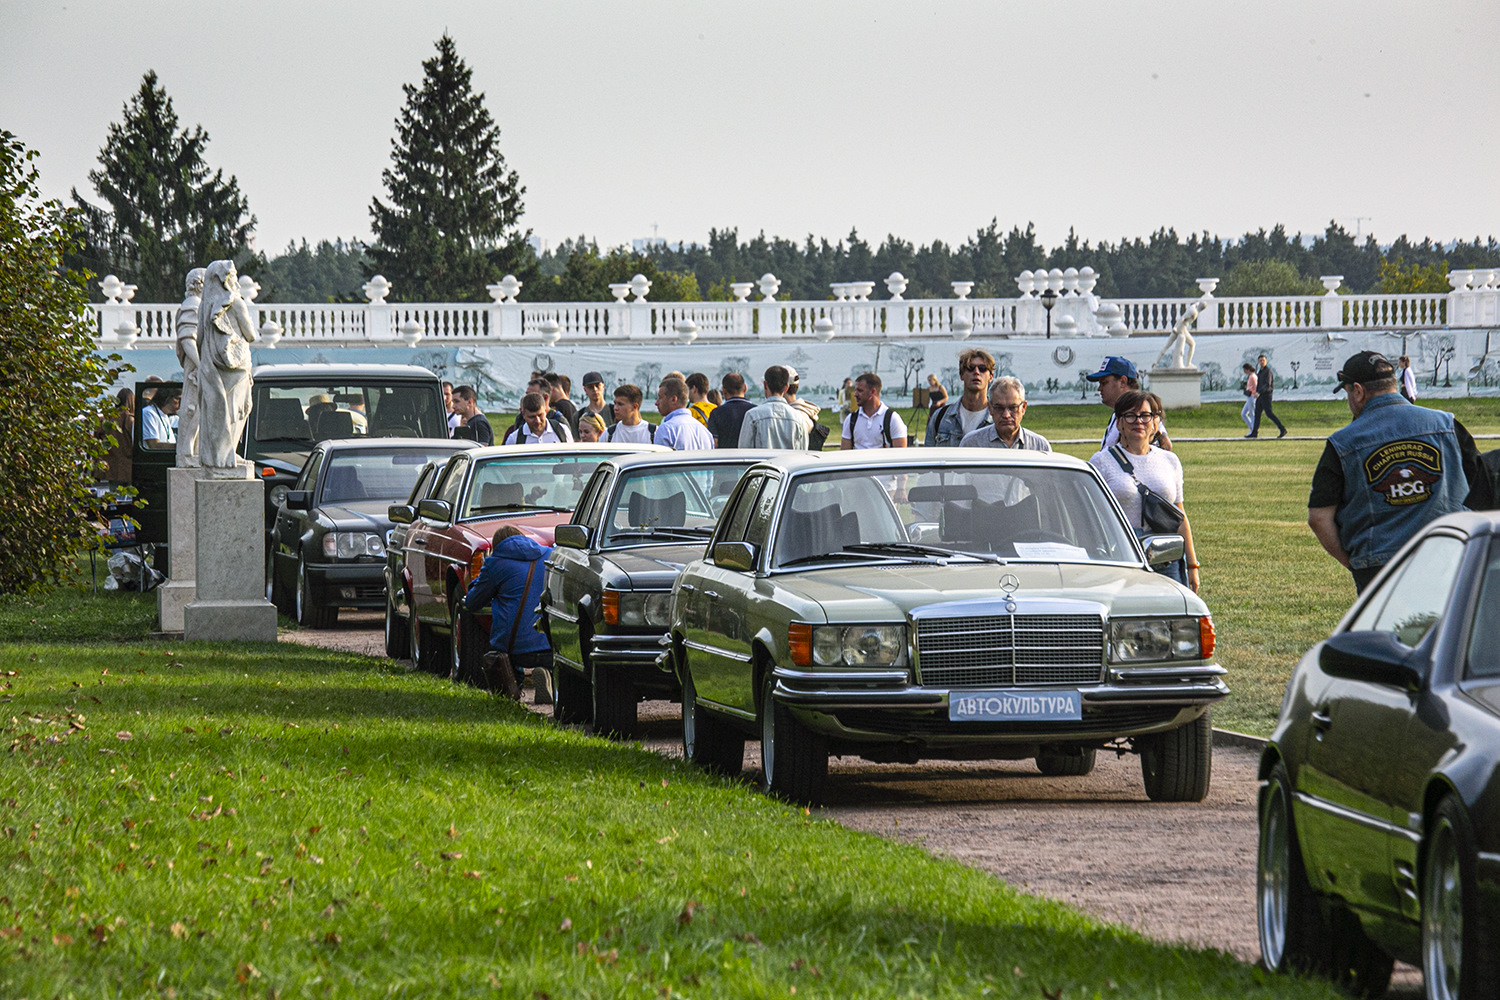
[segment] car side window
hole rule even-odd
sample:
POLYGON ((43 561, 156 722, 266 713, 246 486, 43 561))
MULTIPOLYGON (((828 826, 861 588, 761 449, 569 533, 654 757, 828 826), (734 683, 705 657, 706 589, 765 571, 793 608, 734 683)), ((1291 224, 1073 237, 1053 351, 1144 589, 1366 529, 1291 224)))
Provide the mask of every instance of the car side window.
POLYGON ((744 540, 746 528, 755 509, 757 499, 766 478, 763 474, 747 478, 737 497, 733 498, 723 520, 723 529, 715 541, 721 542, 744 540))
POLYGON ((605 470, 595 476, 589 488, 589 493, 580 500, 578 510, 583 514, 578 522, 588 526, 592 531, 599 526, 604 505, 611 491, 614 477, 612 472, 605 470))
POLYGON ((314 489, 323 460, 323 451, 314 451, 299 476, 294 488, 302 491, 314 489))
POLYGON ((746 531, 745 540, 761 548, 767 544, 771 519, 779 492, 780 480, 767 476, 756 500, 746 531))
POLYGON ((1390 631, 1406 646, 1416 646, 1440 619, 1445 608, 1461 562, 1464 542, 1451 536, 1435 535, 1428 538, 1407 558, 1395 577, 1387 581, 1380 594, 1368 604, 1351 626, 1353 630, 1390 631))
POLYGON ((1500 676, 1500 643, 1495 642, 1500 626, 1500 544, 1492 541, 1485 571, 1480 584, 1479 597, 1471 631, 1465 673, 1468 678, 1489 678, 1500 676))
POLYGON ((450 463, 444 471, 444 476, 435 493, 433 499, 446 501, 451 505, 453 510, 457 510, 460 491, 469 462, 461 459, 450 463))
POLYGON ((417 481, 407 499, 407 504, 413 506, 426 497, 428 488, 431 484, 435 473, 435 466, 430 463, 421 470, 417 481))

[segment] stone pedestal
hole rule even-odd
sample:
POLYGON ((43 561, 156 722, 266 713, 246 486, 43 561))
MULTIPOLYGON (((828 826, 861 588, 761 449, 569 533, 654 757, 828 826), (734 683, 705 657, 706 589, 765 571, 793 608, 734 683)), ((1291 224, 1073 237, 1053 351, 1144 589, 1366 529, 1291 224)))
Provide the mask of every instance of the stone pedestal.
POLYGON ((1161 398, 1164 408, 1168 410, 1195 409, 1201 407, 1201 371, 1195 367, 1186 369, 1152 369, 1148 372, 1149 380, 1149 390, 1161 398))
POLYGON ((195 499, 194 484, 202 469, 173 467, 167 470, 167 500, 170 578, 158 588, 159 627, 162 632, 181 632, 184 627, 184 609, 196 597, 195 582, 195 499))
POLYGON ((225 641, 275 641, 277 617, 274 607, 265 599, 264 522, 264 486, 255 479, 195 481, 196 534, 195 541, 195 599, 184 608, 184 638, 190 640, 225 641))

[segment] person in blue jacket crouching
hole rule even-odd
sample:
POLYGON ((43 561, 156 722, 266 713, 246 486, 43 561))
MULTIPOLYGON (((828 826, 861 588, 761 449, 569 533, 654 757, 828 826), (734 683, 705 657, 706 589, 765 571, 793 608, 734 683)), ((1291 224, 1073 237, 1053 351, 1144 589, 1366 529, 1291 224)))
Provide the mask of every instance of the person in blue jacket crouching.
POLYGON ((487 687, 500 687, 516 698, 526 669, 550 669, 551 651, 546 637, 535 629, 546 575, 545 561, 552 550, 524 534, 516 526, 506 525, 497 530, 492 539, 491 554, 485 559, 480 572, 466 592, 464 602, 468 611, 473 612, 490 603, 492 622, 488 654, 484 658, 487 687), (501 653, 508 654, 515 684, 514 688, 492 668, 501 653))

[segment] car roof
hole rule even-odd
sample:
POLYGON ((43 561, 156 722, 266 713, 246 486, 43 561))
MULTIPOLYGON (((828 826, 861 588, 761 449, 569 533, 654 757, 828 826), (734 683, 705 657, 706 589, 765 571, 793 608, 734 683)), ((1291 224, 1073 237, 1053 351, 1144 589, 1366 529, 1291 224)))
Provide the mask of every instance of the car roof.
POLYGON ((795 474, 812 469, 907 467, 916 466, 952 467, 960 466, 1027 465, 1084 470, 1090 467, 1086 461, 1065 454, 1024 449, 958 448, 922 448, 912 449, 868 449, 819 452, 795 451, 780 451, 761 463, 795 474))
POLYGON ((1456 528, 1471 535, 1476 536, 1496 533, 1496 529, 1500 527, 1500 510, 1492 511, 1473 511, 1465 510, 1445 515, 1436 519, 1422 530, 1429 530, 1435 527, 1443 526, 1456 528))
POLYGON ((470 450, 476 447, 476 443, 467 439, 392 437, 364 437, 356 438, 326 439, 317 444, 326 452, 337 451, 388 450, 405 448, 427 450, 470 450))
POLYGON ((752 464, 775 457, 779 453, 769 449, 715 449, 711 450, 694 450, 672 451, 666 454, 656 453, 637 453, 610 458, 601 464, 609 464, 623 470, 641 467, 663 467, 682 462, 689 462, 702 465, 713 464, 752 464))
POLYGON ((672 450, 659 445, 603 442, 563 442, 559 443, 516 445, 494 445, 475 449, 473 456, 476 460, 506 456, 587 454, 602 451, 614 453, 633 452, 649 452, 664 453, 672 450))
POLYGON ((324 363, 320 364, 273 364, 256 366, 252 372, 252 380, 305 380, 391 378, 406 378, 428 380, 437 380, 437 375, 429 369, 415 365, 379 364, 324 363))

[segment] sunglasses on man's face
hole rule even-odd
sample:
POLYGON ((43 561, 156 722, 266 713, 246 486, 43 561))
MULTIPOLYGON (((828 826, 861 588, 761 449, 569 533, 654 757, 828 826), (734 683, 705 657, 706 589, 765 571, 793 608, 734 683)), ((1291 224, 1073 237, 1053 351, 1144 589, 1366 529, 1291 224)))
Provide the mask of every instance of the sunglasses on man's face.
POLYGON ((990 370, 988 366, 984 365, 969 365, 963 370, 968 373, 985 373, 990 370))

